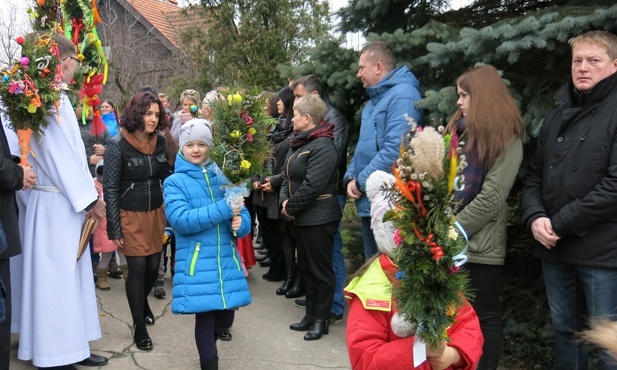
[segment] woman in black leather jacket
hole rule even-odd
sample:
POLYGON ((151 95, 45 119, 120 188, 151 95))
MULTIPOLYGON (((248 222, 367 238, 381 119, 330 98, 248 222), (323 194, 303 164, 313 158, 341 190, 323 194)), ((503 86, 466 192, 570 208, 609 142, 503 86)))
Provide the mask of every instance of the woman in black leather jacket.
POLYGON ((152 289, 157 278, 164 230, 166 221, 163 206, 162 181, 172 173, 167 160, 164 136, 157 134, 158 129, 164 126, 166 118, 162 104, 156 95, 148 92, 142 92, 133 96, 123 112, 121 122, 123 130, 107 143, 105 155, 105 173, 104 186, 108 223, 107 230, 108 236, 119 248, 126 255, 129 271, 126 281, 126 292, 134 324, 134 339, 138 349, 147 350, 152 349, 152 343, 145 326, 154 324, 154 317, 146 299, 152 289))
POLYGON ((323 122, 326 110, 325 104, 318 95, 311 94, 297 100, 294 105, 293 132, 290 138, 291 148, 286 158, 283 182, 280 191, 281 213, 295 221, 295 234, 298 250, 298 264, 304 277, 306 296, 306 314, 300 323, 292 324, 289 329, 300 331, 309 331, 304 335, 304 340, 315 340, 328 333, 328 321, 333 298, 335 281, 332 262, 334 234, 337 230, 341 216, 341 208, 337 200, 338 162, 334 140, 334 125, 323 122))

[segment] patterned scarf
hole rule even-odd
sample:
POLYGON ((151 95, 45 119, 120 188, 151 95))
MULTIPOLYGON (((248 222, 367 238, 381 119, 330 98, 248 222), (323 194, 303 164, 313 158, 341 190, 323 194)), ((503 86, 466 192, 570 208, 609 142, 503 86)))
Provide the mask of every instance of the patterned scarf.
MULTIPOLYGON (((484 165, 480 162, 478 154, 476 149, 466 145, 463 146, 461 154, 466 156, 467 167, 461 171, 461 175, 464 176, 464 186, 463 190, 454 192, 453 196, 454 200, 460 202, 459 211, 463 209, 467 205, 474 200, 481 190, 486 173, 484 165)), ((466 117, 464 117, 455 122, 455 129, 462 140, 467 140, 466 129, 466 117)))
POLYGON ((290 139, 291 147, 295 149, 301 146, 314 139, 321 137, 328 137, 334 140, 334 124, 332 123, 327 124, 323 121, 314 128, 304 132, 295 132, 291 135, 290 139))

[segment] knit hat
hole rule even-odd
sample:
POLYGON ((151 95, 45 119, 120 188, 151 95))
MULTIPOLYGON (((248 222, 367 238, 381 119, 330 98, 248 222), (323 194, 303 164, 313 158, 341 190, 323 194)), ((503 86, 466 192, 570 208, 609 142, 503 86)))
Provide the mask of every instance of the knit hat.
POLYGON ((183 148, 185 144, 191 141, 200 141, 205 143, 211 148, 213 147, 212 130, 209 122, 204 119, 196 118, 188 121, 181 126, 179 133, 179 142, 180 148, 183 148))
POLYGON ((383 217, 386 212, 394 208, 383 189, 392 185, 395 179, 391 174, 379 170, 372 173, 366 181, 366 193, 371 205, 370 213, 371 217, 371 226, 378 249, 393 259, 397 246, 393 237, 395 231, 391 222, 384 222, 383 217))

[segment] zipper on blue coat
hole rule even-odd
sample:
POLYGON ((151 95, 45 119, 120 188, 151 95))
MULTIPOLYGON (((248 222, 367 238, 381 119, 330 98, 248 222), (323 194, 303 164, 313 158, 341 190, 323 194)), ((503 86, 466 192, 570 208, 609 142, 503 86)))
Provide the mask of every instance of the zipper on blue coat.
MULTIPOLYGON (((219 280, 221 297, 223 302, 223 308, 227 309, 226 301, 223 286, 222 274, 221 261, 221 244, 220 225, 216 224, 218 240, 217 243, 217 263, 219 275, 219 280)), ((215 199, 207 172, 205 166, 202 171, 206 180, 210 194, 213 204, 216 202, 215 199)))
POLYGON ((236 255, 236 251, 238 250, 235 246, 233 242, 231 243, 232 251, 232 255, 238 269, 238 271, 241 271, 241 265, 238 260, 236 255))
POLYGON ((377 152, 379 152, 378 139, 378 130, 376 122, 374 124, 374 130, 375 144, 375 148, 377 152))
POLYGON ((191 262, 190 266, 189 275, 192 276, 194 275, 194 271, 195 267, 198 257, 200 250, 201 243, 197 242, 195 248, 191 262))

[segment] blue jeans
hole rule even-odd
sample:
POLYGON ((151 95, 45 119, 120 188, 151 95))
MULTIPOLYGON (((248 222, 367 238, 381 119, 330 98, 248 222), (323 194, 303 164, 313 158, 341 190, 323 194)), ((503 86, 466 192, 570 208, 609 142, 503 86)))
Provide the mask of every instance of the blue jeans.
MULTIPOLYGON (((592 318, 608 318, 614 321, 617 320, 617 268, 579 266, 543 259, 542 263, 544 278, 551 315, 552 322, 555 330, 555 339, 556 369, 587 369, 587 353, 582 342, 577 337, 577 332, 583 328, 585 317, 592 318)), ((617 365, 611 361, 610 355, 604 351, 600 351, 600 364, 599 369, 617 369, 617 365)))
MULTIPOLYGON (((343 244, 341 236, 342 226, 342 222, 340 222, 338 229, 334 236, 332 265, 335 277, 335 287, 332 305, 331 308, 331 313, 335 315, 339 315, 343 313, 345 308, 345 301, 343 289, 344 289, 346 277, 345 260, 342 252, 343 244)), ((344 208, 346 200, 346 196, 342 195, 337 196, 342 210, 344 208)))
POLYGON ((371 226, 371 217, 362 217, 362 231, 364 250, 365 257, 365 261, 369 260, 373 256, 378 253, 378 249, 371 226))

